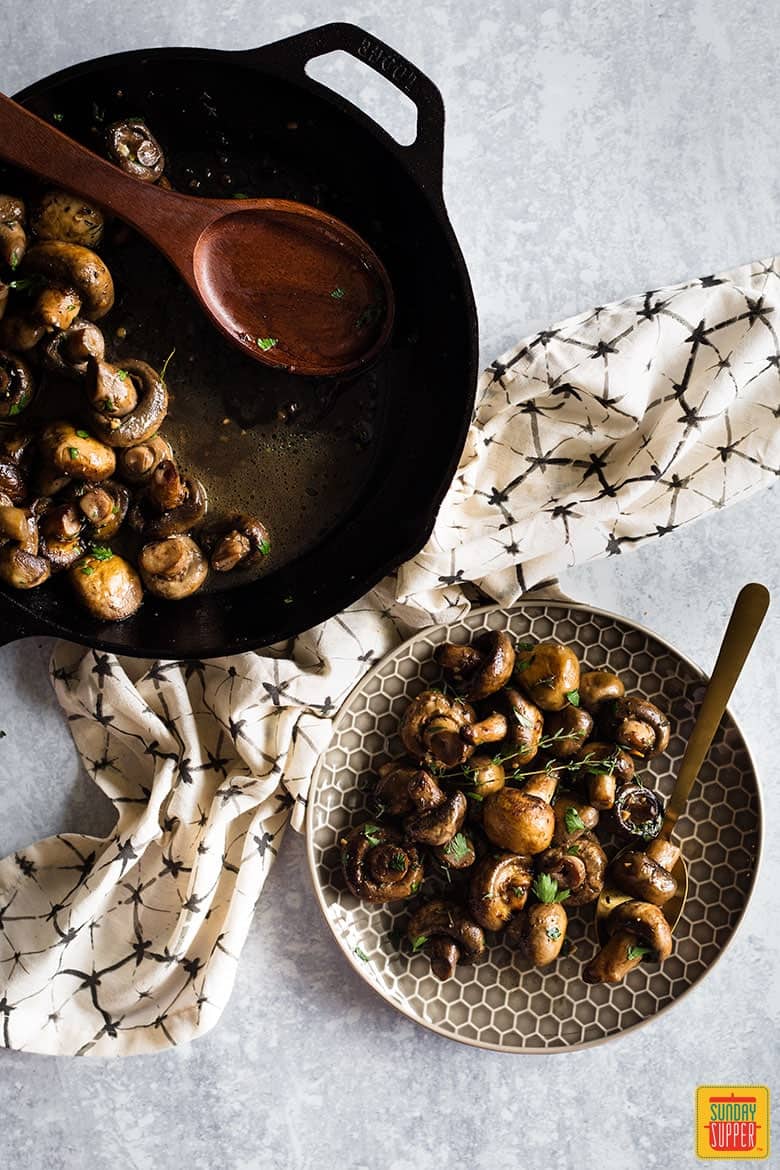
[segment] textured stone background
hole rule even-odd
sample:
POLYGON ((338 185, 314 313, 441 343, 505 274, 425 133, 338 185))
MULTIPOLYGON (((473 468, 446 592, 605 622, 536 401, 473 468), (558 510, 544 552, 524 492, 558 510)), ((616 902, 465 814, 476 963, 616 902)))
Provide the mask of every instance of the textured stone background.
MULTIPOLYGON (((222 1025, 199 1043, 163 1056, 119 1062, 51 1060, 0 1052, 0 1165, 26 1170, 274 1168, 425 1169, 452 1159, 464 1166, 531 1170, 693 1167, 693 1088, 705 1082, 774 1082, 778 1067, 778 938, 774 882, 780 874, 776 764, 780 611, 777 605, 733 701, 766 782, 767 842, 759 889, 733 947, 684 1004, 640 1031, 591 1051, 563 1056, 514 1058, 458 1047, 416 1027, 382 1004, 343 964, 310 894, 302 843, 290 837, 261 901, 222 1025)), ((772 253, 778 249, 778 134, 780 26, 772 3, 551 0, 488 0, 480 4, 365 0, 343 9, 330 0, 304 0, 278 7, 263 0, 135 0, 131 7, 102 0, 11 1, 3 5, 0 86, 6 93, 74 60, 124 48, 171 44, 238 47, 264 42, 329 19, 351 18, 411 57, 442 88, 448 112, 446 193, 476 289, 485 361, 536 327, 599 302, 772 253)), ((562 584, 575 597, 627 614, 656 630, 706 667, 711 665, 732 599, 743 582, 758 578, 780 593, 777 493, 766 494, 634 553, 571 572, 562 584)), ((57 829, 106 829, 105 809, 81 772, 45 677, 49 643, 30 642, 0 651, 0 725, 9 733, 0 745, 0 854, 57 829)))

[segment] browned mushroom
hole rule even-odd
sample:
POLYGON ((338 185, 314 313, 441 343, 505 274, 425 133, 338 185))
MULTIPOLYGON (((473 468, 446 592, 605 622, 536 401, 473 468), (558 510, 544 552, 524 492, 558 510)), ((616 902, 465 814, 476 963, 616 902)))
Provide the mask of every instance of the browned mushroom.
POLYGON ((610 866, 610 874, 615 886, 635 899, 661 906, 671 899, 677 891, 677 883, 669 869, 661 865, 644 851, 630 850, 620 853, 610 866))
POLYGON ((93 617, 103 621, 119 621, 133 615, 139 608, 143 599, 143 590, 138 575, 129 563, 106 547, 95 547, 92 551, 71 567, 68 572, 68 577, 78 599, 93 617))
POLYGON ((485 946, 484 934, 481 927, 471 919, 463 908, 442 899, 434 899, 421 907, 411 916, 407 928, 407 935, 415 952, 424 949, 432 954, 434 974, 441 979, 449 978, 454 971, 453 957, 457 961, 473 961, 483 954, 485 946), (440 939, 455 945, 441 948, 440 939))
POLYGON ((83 537, 84 520, 75 503, 67 503, 51 504, 44 509, 39 521, 40 543, 40 554, 48 560, 54 571, 68 568, 85 553, 85 543, 83 537))
POLYGON ((599 741, 590 741, 583 745, 577 754, 576 759, 587 776, 589 803, 598 810, 607 810, 613 807, 618 784, 624 784, 630 782, 634 776, 635 766, 632 758, 615 745, 599 741))
POLYGON ((618 790, 612 812, 612 819, 621 836, 631 842, 648 842, 659 834, 664 818, 665 807, 662 795, 641 785, 630 783, 624 785, 618 790))
POLYGON ((246 513, 236 513, 225 518, 203 535, 203 545, 210 555, 210 562, 212 569, 218 572, 229 572, 237 568, 245 568, 251 566, 270 553, 270 538, 267 530, 260 520, 254 516, 246 513))
POLYGON ((59 475, 97 483, 113 476, 116 464, 113 449, 89 435, 85 430, 76 430, 70 422, 63 420, 48 424, 40 434, 39 451, 45 463, 54 468, 59 475))
POLYGON ((509 852, 522 855, 534 855, 543 851, 550 845, 555 827, 555 815, 550 804, 557 782, 555 775, 540 773, 529 779, 522 789, 505 787, 487 797, 484 802, 482 820, 484 831, 492 843, 509 852))
POLYGON ((532 649, 519 654, 515 663, 514 676, 518 684, 537 707, 546 712, 562 710, 570 701, 570 697, 577 693, 580 679, 579 662, 570 647, 551 641, 540 643, 532 649))
POLYGON ((567 904, 571 906, 585 905, 596 900, 603 889, 607 862, 606 855, 594 833, 586 832, 581 834, 572 845, 554 845, 537 859, 540 870, 549 873, 558 883, 559 887, 569 889, 570 895, 567 904))
POLYGON ((27 316, 10 312, 5 314, 0 324, 0 346, 15 353, 26 353, 32 350, 40 341, 46 331, 45 327, 38 322, 32 321, 27 316))
POLYGON ((488 743, 497 743, 505 738, 508 730, 507 721, 504 715, 495 711, 479 721, 464 727, 461 734, 466 743, 476 746, 488 743))
POLYGON ((647 956, 661 962, 671 954, 672 943, 670 926, 659 907, 649 903, 633 900, 619 904, 611 913, 605 922, 609 940, 586 967, 582 977, 589 983, 618 983, 647 956))
POLYGON ((37 587, 49 578, 50 567, 47 561, 39 555, 39 538, 37 522, 34 511, 30 508, 23 509, 15 506, 8 495, 0 491, 0 580, 15 588, 25 590, 37 587))
POLYGON ((497 932, 503 929, 514 914, 523 909, 527 900, 533 879, 533 866, 529 857, 510 853, 484 857, 475 868, 469 887, 469 909, 475 921, 486 930, 497 932))
POLYGON ((153 491, 157 492, 157 500, 162 502, 167 491, 173 499, 175 487, 181 486, 182 491, 181 502, 156 517, 146 520, 143 526, 144 539, 161 540, 167 537, 186 533, 197 527, 205 517, 207 510, 207 498, 204 486, 199 480, 189 476, 180 478, 174 467, 174 476, 170 477, 167 471, 168 461, 163 461, 156 469, 147 488, 146 503, 151 502, 154 498, 153 491), (160 486, 164 477, 168 477, 165 487, 160 486))
POLYGON ((114 123, 107 131, 106 143, 109 156, 125 172, 143 181, 154 182, 161 177, 164 169, 165 161, 162 149, 144 121, 138 118, 130 118, 114 123))
POLYGON ((148 482, 156 468, 165 460, 172 460, 173 454, 169 443, 160 434, 155 434, 140 444, 118 450, 117 456, 118 462, 118 472, 123 480, 133 485, 148 482))
POLYGON ((346 883, 353 896, 376 905, 407 898, 418 891, 424 876, 422 862, 415 846, 402 843, 398 834, 387 828, 370 822, 354 828, 341 842, 341 864, 346 883))
POLYGON ((606 704, 602 712, 602 719, 617 745, 636 758, 645 759, 654 758, 667 749, 670 736, 670 726, 668 718, 650 701, 642 698, 629 696, 606 704))
POLYGON ((203 585, 208 573, 208 563, 200 548, 188 535, 174 535, 145 545, 139 553, 138 564, 143 582, 148 590, 158 596, 170 600, 180 600, 193 594, 203 585))
POLYGON ((501 763, 486 755, 473 755, 463 766, 462 771, 468 783, 468 793, 475 796, 480 800, 504 787, 506 781, 505 770, 501 763))
POLYGON ((17 268, 23 257, 26 249, 27 239, 24 227, 25 211, 24 203, 16 197, 0 194, 0 263, 13 271, 17 268))
POLYGON ((28 494, 27 478, 32 447, 32 432, 19 430, 6 431, 0 446, 0 491, 10 497, 11 503, 18 504, 23 503, 28 494))
POLYGON ((507 933, 507 941, 510 946, 518 946, 536 967, 546 967, 559 956, 564 943, 568 924, 567 913, 561 904, 569 895, 568 891, 559 889, 555 880, 546 874, 538 874, 531 889, 539 901, 529 907, 513 921, 507 933))
POLYGON ((463 763, 473 752, 473 746, 466 743, 461 734, 462 730, 474 723, 474 712, 470 706, 458 699, 450 699, 439 690, 425 690, 410 702, 402 717, 399 730, 401 739, 407 751, 417 759, 433 764, 443 764, 450 767, 463 763))
POLYGON ((102 332, 97 325, 81 317, 76 317, 67 329, 57 331, 44 339, 40 347, 44 367, 52 373, 72 379, 84 378, 87 374, 89 358, 94 358, 99 361, 103 359, 105 351, 105 344, 102 332))
POLYGON ((104 218, 99 208, 84 201, 81 197, 60 189, 53 189, 46 192, 31 205, 29 217, 30 228, 38 239, 70 242, 93 249, 99 246, 103 237, 104 218))
POLYGON ((496 698, 507 719, 506 750, 503 757, 515 768, 519 768, 533 760, 537 754, 543 734, 543 717, 541 711, 528 698, 512 687, 506 687, 496 698), (514 749, 512 756, 508 755, 508 748, 514 749))
POLYGON ((110 420, 122 418, 130 413, 136 408, 138 401, 138 390, 135 382, 126 369, 94 357, 87 361, 85 388, 87 398, 92 409, 109 418, 109 425, 106 429, 106 441, 109 441, 110 420))
POLYGON ((435 780, 428 772, 418 766, 401 761, 392 761, 382 765, 379 769, 379 778, 373 793, 378 810, 389 816, 404 816, 415 811, 421 812, 433 809, 443 804, 446 798, 444 793, 435 780))
POLYGON ((476 852, 473 839, 468 833, 458 831, 452 839, 442 846, 437 846, 432 849, 433 855, 445 869, 460 870, 468 868, 474 864, 476 857, 476 852))
POLYGON ((581 707, 570 704, 559 711, 548 712, 545 721, 545 749, 549 755, 559 759, 567 759, 576 756, 593 729, 593 720, 589 713, 581 707))
POLYGON ((29 365, 20 356, 0 349, 0 420, 20 415, 30 404, 35 392, 35 385, 29 365))
POLYGON ((432 846, 443 846, 454 838, 464 822, 467 810, 467 801, 462 792, 456 790, 439 805, 429 810, 413 813, 404 820, 404 831, 407 839, 421 844, 432 846))
POLYGON ((445 643, 436 648, 435 658, 444 671, 457 683, 466 699, 472 702, 483 699, 500 690, 510 679, 515 661, 515 652, 512 640, 507 631, 499 630, 484 634, 470 647, 445 643))
POLYGON ((84 490, 80 490, 77 495, 78 509, 87 526, 88 535, 93 542, 104 543, 113 538, 122 526, 129 507, 130 495, 126 487, 114 480, 107 480, 84 490))
POLYGON ((578 689, 580 705, 592 715, 596 716, 606 702, 617 699, 622 698, 625 692, 623 682, 614 674, 604 669, 582 672, 578 689))
POLYGON ((567 790, 559 793, 554 806, 555 831, 553 841, 557 845, 570 846, 584 833, 595 828, 599 820, 599 811, 592 806, 582 802, 567 790))
MULTIPOLYGON (((164 380, 147 363, 133 359, 125 362, 122 372, 126 373, 138 398, 137 405, 128 413, 120 417, 93 410, 91 414, 92 425, 97 435, 112 446, 121 448, 134 447, 151 438, 163 423, 168 410, 168 394, 164 380)), ((100 362, 90 359, 86 382, 97 379, 100 362)))
POLYGON ((30 315, 47 328, 67 328, 79 314, 92 321, 99 320, 110 310, 114 302, 114 287, 110 272, 100 257, 90 249, 77 244, 50 240, 33 244, 25 254, 21 270, 24 276, 37 275, 43 278, 45 285, 37 295, 30 315))

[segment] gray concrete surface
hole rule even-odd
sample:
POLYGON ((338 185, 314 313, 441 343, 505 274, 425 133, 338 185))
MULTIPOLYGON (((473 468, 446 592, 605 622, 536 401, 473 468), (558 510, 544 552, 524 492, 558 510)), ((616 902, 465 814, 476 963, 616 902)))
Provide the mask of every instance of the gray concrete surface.
MULTIPOLYGON (((0 1165, 18 1170, 274 1168, 421 1170, 451 1162, 467 1167, 600 1170, 693 1168, 693 1094, 697 1083, 767 1083, 775 1089, 778 1066, 778 941, 775 882, 780 874, 776 764, 780 606, 778 602, 733 701, 764 778, 768 831, 762 879, 743 926, 726 956, 684 1004, 646 1028, 594 1050, 555 1057, 505 1057, 452 1045, 416 1027, 385 1006, 345 967, 310 895, 302 843, 290 837, 265 890, 240 968, 234 996, 220 1026, 199 1043, 158 1057, 119 1062, 56 1060, 0 1052, 0 1165)), ((490 0, 480 4, 365 0, 343 8, 329 0, 273 5, 264 0, 136 0, 130 7, 101 0, 17 1, 3 5, 0 86, 6 92, 79 58, 125 48, 175 43, 235 47, 261 43, 328 19, 351 18, 406 53, 441 85, 448 111, 446 188, 449 205, 475 283, 486 362, 523 334, 588 305, 771 253, 778 249, 778 132, 780 28, 775 7, 755 0, 644 1, 490 0)), ((731 601, 742 582, 761 579, 780 596, 778 493, 769 492, 640 551, 571 572, 563 584, 569 593, 643 621, 707 667, 712 661, 731 601)), ((0 724, 9 734, 0 744, 0 854, 58 828, 105 828, 106 812, 83 775, 45 677, 48 643, 32 641, 0 650, 0 724)))

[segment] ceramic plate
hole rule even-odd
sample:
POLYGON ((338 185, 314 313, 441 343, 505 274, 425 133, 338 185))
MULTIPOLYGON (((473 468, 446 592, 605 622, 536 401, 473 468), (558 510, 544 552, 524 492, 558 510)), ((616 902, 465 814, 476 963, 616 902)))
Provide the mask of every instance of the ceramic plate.
MULTIPOLYGON (((359 902, 348 891, 341 875, 338 840, 351 826, 372 818, 367 799, 379 764, 403 754, 396 728, 408 700, 441 678, 432 653, 442 641, 468 642, 487 630, 506 628, 519 641, 557 640, 572 646, 585 668, 607 667, 619 673, 628 692, 640 692, 670 714, 674 726, 668 752, 642 768, 648 781, 668 797, 702 693, 702 671, 657 636, 623 618, 574 603, 538 601, 511 610, 481 609, 454 625, 434 627, 404 643, 363 678, 337 716, 332 741, 320 761, 310 797, 307 828, 309 862, 320 905, 337 942, 354 968, 387 1002, 418 1023, 452 1040, 509 1052, 550 1052, 589 1046, 637 1027, 672 1005, 707 972, 732 937, 748 901, 756 873, 761 837, 761 806, 757 776, 744 739, 730 713, 725 715, 676 833, 689 868, 689 894, 675 933, 673 955, 663 964, 640 965, 621 985, 587 985, 580 975, 597 946, 592 906, 579 908, 570 917, 569 937, 575 950, 546 971, 536 970, 492 935, 484 958, 474 965, 457 967, 456 976, 442 984, 433 976, 425 954, 411 955, 402 938, 410 907, 403 902, 377 907, 359 902)), ((433 879, 427 880, 423 892, 433 892, 433 879)))

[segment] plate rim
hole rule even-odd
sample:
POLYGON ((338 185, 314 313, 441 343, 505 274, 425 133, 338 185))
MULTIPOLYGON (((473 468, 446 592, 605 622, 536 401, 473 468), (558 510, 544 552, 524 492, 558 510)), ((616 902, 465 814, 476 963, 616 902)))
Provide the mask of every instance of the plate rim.
POLYGON ((433 1022, 422 1019, 410 1008, 389 998, 366 973, 365 965, 344 945, 329 916, 318 876, 314 853, 312 800, 320 785, 325 757, 353 698, 362 687, 381 670, 387 660, 421 637, 435 630, 453 628, 469 618, 499 613, 507 616, 531 607, 542 608, 575 609, 625 623, 653 639, 687 665, 707 683, 710 677, 698 663, 653 630, 641 623, 612 611, 568 598, 543 598, 537 596, 510 606, 495 604, 476 607, 452 622, 436 622, 420 628, 386 654, 357 681, 343 700, 332 722, 331 737, 317 759, 307 797, 305 832, 307 867, 319 909, 339 952, 361 980, 385 1004, 418 1026, 449 1041, 508 1056, 556 1056, 593 1048, 622 1038, 653 1022, 673 1008, 704 981, 731 945, 741 925, 754 893, 763 862, 765 817, 761 777, 748 741, 729 704, 724 713, 732 722, 741 740, 755 780, 757 807, 757 837, 755 861, 745 899, 728 938, 712 961, 692 983, 652 1014, 605 1036, 569 1045, 549 1046, 509 1046, 458 1035, 433 1022))

